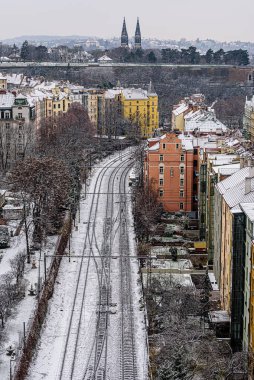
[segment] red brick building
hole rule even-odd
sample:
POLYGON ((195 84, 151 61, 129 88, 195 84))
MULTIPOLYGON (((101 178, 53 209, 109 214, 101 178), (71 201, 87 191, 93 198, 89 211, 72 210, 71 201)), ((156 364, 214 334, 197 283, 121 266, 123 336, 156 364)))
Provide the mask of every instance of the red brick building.
POLYGON ((160 137, 149 139, 145 157, 144 170, 145 183, 150 183, 158 193, 162 204, 165 211, 174 212, 180 211, 189 213, 197 210, 198 200, 198 178, 197 174, 198 166, 198 149, 193 148, 192 139, 186 138, 182 135, 178 136, 174 133, 168 133, 160 137))

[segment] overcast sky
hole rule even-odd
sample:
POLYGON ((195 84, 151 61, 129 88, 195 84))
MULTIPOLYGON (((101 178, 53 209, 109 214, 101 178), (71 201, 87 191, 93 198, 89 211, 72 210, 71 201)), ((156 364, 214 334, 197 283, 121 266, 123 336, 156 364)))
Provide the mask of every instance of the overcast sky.
POLYGON ((0 40, 23 35, 92 35, 103 37, 119 36, 121 30, 123 17, 126 16, 127 28, 130 37, 134 34, 136 18, 140 16, 141 32, 144 37, 154 37, 166 39, 178 39, 182 38, 193 39, 199 38, 204 39, 209 38, 224 41, 228 40, 254 41, 253 25, 254 21, 254 0, 160 0, 154 1, 142 0, 23 0, 8 0, 3 3, 1 9, 0 40))

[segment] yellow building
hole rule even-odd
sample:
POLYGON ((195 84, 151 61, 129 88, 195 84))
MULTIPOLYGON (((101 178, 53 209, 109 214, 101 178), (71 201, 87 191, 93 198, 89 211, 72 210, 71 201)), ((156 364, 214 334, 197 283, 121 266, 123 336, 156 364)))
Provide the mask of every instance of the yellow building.
POLYGON ((120 116, 129 121, 139 129, 140 134, 142 138, 148 138, 152 137, 154 132, 159 126, 158 98, 158 96, 155 92, 151 83, 150 83, 148 91, 140 88, 139 89, 129 88, 127 89, 119 88, 108 90, 106 94, 106 98, 107 104, 111 103, 111 108, 108 106, 106 107, 112 109, 112 100, 114 99, 116 106, 114 109, 120 116))
POLYGON ((7 90, 7 79, 5 77, 1 77, 0 75, 0 90, 7 90))
POLYGON ((129 90, 123 90, 121 96, 121 100, 123 112, 123 117, 136 124, 137 124, 140 129, 141 137, 146 138, 152 137, 154 132, 159 126, 158 98, 157 94, 153 92, 145 91, 140 89, 136 90, 131 89, 129 90))
POLYGON ((64 113, 67 112, 70 106, 72 101, 70 98, 70 93, 67 88, 66 90, 65 88, 62 92, 60 88, 56 87, 51 90, 51 94, 47 95, 44 99, 45 118, 46 117, 55 117, 59 115, 60 113, 64 113))
POLYGON ((230 315, 230 303, 231 281, 231 275, 232 275, 231 271, 232 251, 232 233, 233 215, 231 212, 230 208, 227 204, 223 198, 222 203, 222 234, 223 238, 221 240, 221 272, 220 279, 221 277, 220 286, 220 293, 221 305, 222 309, 227 311, 230 315))

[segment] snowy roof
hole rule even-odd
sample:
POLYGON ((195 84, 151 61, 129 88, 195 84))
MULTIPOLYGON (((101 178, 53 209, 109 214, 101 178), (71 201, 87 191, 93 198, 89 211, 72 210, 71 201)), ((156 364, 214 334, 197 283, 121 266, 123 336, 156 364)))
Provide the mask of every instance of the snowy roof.
POLYGON ((237 164, 221 165, 213 167, 213 171, 222 175, 231 175, 240 170, 240 163, 235 163, 237 164))
POLYGON ((198 110, 192 114, 190 113, 185 116, 185 131, 190 132, 194 132, 192 131, 197 130, 204 133, 215 133, 219 131, 225 132, 227 131, 227 127, 217 119, 213 110, 211 111, 198 110))
POLYGON ((105 93, 105 98, 108 99, 114 99, 116 95, 118 95, 122 92, 123 88, 117 88, 113 89, 108 89, 105 93))
POLYGON ((110 62, 113 60, 105 54, 106 55, 104 55, 97 60, 100 62, 110 62))
POLYGON ((248 218, 251 222, 254 222, 254 203, 252 202, 250 203, 240 203, 240 206, 243 211, 248 218))
POLYGON ((177 116, 188 110, 189 106, 184 103, 180 105, 177 108, 172 111, 172 113, 176 116, 177 116))
POLYGON ((159 150, 160 146, 160 143, 158 142, 156 143, 150 147, 149 148, 148 150, 150 151, 154 151, 159 150))
POLYGON ((227 204, 232 210, 232 212, 239 212, 239 204, 243 202, 254 202, 254 183, 253 168, 248 167, 242 169, 231 175, 231 176, 220 182, 216 186, 217 188, 222 195, 224 199, 227 204), (250 178, 250 187, 248 192, 246 192, 246 178, 250 178), (233 208, 238 207, 235 209, 233 208))
POLYGON ((218 183, 216 186, 219 192, 223 195, 226 191, 239 184, 247 177, 250 175, 251 169, 250 167, 246 167, 241 169, 236 173, 235 173, 228 178, 218 183))
POLYGON ((19 93, 16 97, 16 99, 26 99, 27 97, 22 94, 23 93, 19 93))
POLYGON ((183 149, 188 150, 193 150, 193 137, 191 136, 185 136, 182 134, 181 134, 177 137, 182 140, 182 145, 183 149))
POLYGON ((148 99, 148 95, 147 91, 140 88, 138 89, 130 88, 128 89, 123 89, 122 92, 125 99, 134 100, 144 100, 148 99))
POLYGON ((0 108, 10 108, 12 107, 14 103, 15 97, 12 93, 9 93, 5 94, 0 94, 0 108))

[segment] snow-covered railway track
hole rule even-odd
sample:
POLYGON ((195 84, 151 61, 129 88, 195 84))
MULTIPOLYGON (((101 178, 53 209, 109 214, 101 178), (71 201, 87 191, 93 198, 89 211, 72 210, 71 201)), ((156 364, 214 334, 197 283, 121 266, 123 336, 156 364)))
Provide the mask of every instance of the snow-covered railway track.
MULTIPOLYGON (((125 180, 127 174, 132 163, 130 165, 127 160, 123 160, 110 178, 108 184, 108 192, 106 208, 106 216, 104 226, 104 235, 102 248, 100 253, 103 257, 102 261, 104 269, 101 279, 100 286, 100 297, 97 316, 97 327, 95 349, 93 355, 91 355, 89 359, 93 359, 93 365, 90 364, 91 360, 89 362, 84 375, 83 380, 105 380, 106 378, 108 351, 108 329, 110 309, 112 305, 111 300, 111 260, 112 246, 114 238, 113 233, 114 225, 115 221, 113 220, 114 210, 114 191, 115 179, 119 176, 118 172, 124 167, 124 171, 120 175, 120 182, 124 176, 125 180)), ((120 217, 120 209, 119 211, 118 217, 120 217)))
POLYGON ((120 258, 121 282, 121 357, 121 366, 119 379, 126 380, 133 380, 138 379, 137 375, 137 371, 135 343, 134 315, 133 312, 133 304, 131 286, 131 269, 130 258, 126 257, 129 253, 129 237, 127 229, 127 209, 124 195, 126 192, 126 178, 123 178, 119 185, 121 214, 120 221, 120 234, 121 238, 120 247, 120 255, 125 257, 120 258))
MULTIPOLYGON (((91 348, 86 348, 91 351, 87 363, 80 364, 80 357, 82 353, 79 347, 80 343, 82 345, 80 334, 82 330, 82 322, 85 305, 86 291, 90 265, 95 264, 98 278, 99 290, 99 298, 103 303, 109 302, 109 293, 110 271, 108 259, 102 259, 100 265, 101 267, 99 271, 97 261, 92 259, 94 253, 93 242, 96 238, 95 233, 95 222, 99 204, 100 194, 103 178, 107 175, 109 167, 114 163, 117 163, 118 159, 114 159, 101 170, 96 180, 92 201, 89 213, 83 251, 83 256, 90 252, 89 258, 82 257, 80 264, 73 301, 65 344, 61 360, 59 374, 58 378, 62 380, 76 379, 76 368, 78 363, 78 373, 94 373, 94 367, 92 371, 89 365, 90 359, 93 357, 92 352, 100 352, 95 361, 97 370, 101 372, 100 368, 98 368, 106 335, 105 333, 107 325, 107 313, 105 313, 106 317, 98 318, 99 321, 105 320, 105 326, 103 334, 98 335, 103 337, 101 343, 97 340, 98 334, 94 338, 91 348)), ((110 174, 109 183, 119 169, 123 163, 117 166, 110 174)), ((126 162, 131 154, 127 153, 122 155, 123 162, 126 162)), ((102 309, 106 307, 103 305, 98 314, 103 316, 102 309)), ((111 204, 107 209, 113 208, 111 204)), ((86 378, 85 375, 78 378, 86 378)), ((105 250, 101 255, 105 255, 105 250)), ((95 245, 98 249, 96 241, 95 245)))

